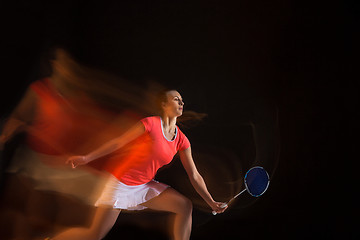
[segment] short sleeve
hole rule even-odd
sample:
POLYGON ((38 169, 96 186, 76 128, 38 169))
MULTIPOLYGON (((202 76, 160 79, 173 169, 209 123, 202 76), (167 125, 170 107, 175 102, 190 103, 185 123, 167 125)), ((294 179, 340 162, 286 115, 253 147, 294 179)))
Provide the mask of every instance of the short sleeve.
POLYGON ((179 129, 179 136, 178 151, 181 151, 186 149, 190 147, 190 142, 183 132, 179 129))
POLYGON ((153 117, 146 117, 148 118, 144 118, 140 120, 143 124, 145 128, 146 133, 147 132, 150 132, 152 130, 153 122, 153 117))

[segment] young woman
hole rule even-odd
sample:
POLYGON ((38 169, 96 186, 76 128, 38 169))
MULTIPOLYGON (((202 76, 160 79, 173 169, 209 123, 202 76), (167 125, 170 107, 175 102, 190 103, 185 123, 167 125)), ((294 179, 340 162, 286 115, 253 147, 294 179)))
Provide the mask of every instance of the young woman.
POLYGON ((90 228, 73 228, 63 232, 53 238, 53 240, 69 239, 102 239, 112 227, 122 209, 136 210, 147 208, 174 213, 173 234, 173 239, 178 240, 190 239, 192 220, 192 204, 190 200, 165 184, 153 180, 158 169, 162 166, 169 163, 178 151, 182 163, 194 188, 214 212, 223 213, 227 209, 221 207, 222 203, 214 201, 207 188, 193 161, 190 144, 187 138, 176 125, 177 118, 182 115, 184 103, 180 94, 174 89, 161 93, 159 103, 161 110, 160 116, 154 116, 143 119, 121 136, 106 143, 96 150, 84 156, 72 156, 67 161, 74 168, 88 163, 103 156, 107 155, 123 147, 136 139, 147 136, 151 139, 151 145, 144 158, 140 161, 135 161, 128 166, 126 170, 114 172, 114 177, 108 181, 102 195, 95 204, 98 208, 90 228))

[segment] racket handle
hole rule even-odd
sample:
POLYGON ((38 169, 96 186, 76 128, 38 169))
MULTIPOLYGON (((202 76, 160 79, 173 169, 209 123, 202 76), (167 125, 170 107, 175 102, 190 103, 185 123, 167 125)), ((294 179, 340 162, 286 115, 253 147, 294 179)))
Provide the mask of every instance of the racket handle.
MULTIPOLYGON (((226 205, 228 204, 224 203, 219 207, 224 208, 228 206, 226 205)), ((214 216, 218 214, 214 211, 212 211, 212 213, 214 216)))

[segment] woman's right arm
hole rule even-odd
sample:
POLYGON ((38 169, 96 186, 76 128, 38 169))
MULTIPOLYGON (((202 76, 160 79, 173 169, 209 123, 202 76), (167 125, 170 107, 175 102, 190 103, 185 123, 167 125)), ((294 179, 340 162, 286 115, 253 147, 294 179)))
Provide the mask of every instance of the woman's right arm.
POLYGON ((123 134, 119 137, 111 140, 101 146, 95 150, 84 156, 74 156, 70 157, 67 161, 67 163, 71 163, 73 168, 75 168, 79 165, 83 165, 88 163, 94 160, 109 154, 119 149, 134 140, 140 136, 145 133, 145 128, 142 122, 138 122, 138 123, 123 134))

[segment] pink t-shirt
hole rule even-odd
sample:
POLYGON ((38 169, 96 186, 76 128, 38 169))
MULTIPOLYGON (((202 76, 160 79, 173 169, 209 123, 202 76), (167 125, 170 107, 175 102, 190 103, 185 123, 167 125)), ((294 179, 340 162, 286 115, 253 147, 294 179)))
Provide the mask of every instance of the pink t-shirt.
POLYGON ((173 140, 167 140, 163 132, 161 118, 157 116, 143 118, 141 121, 144 124, 146 133, 141 137, 142 139, 138 146, 144 145, 149 147, 147 150, 141 150, 137 153, 136 160, 134 157, 129 168, 128 166, 125 172, 119 170, 120 176, 113 171, 112 173, 122 182, 128 185, 138 185, 146 183, 152 180, 155 176, 158 169, 165 165, 170 163, 177 151, 184 150, 190 146, 190 142, 180 129, 176 125, 176 133, 173 140), (151 142, 151 144, 146 144, 146 142, 151 142))

